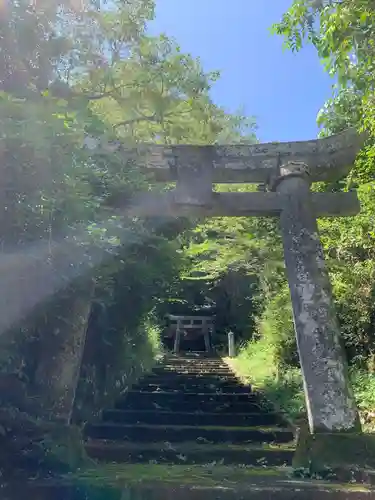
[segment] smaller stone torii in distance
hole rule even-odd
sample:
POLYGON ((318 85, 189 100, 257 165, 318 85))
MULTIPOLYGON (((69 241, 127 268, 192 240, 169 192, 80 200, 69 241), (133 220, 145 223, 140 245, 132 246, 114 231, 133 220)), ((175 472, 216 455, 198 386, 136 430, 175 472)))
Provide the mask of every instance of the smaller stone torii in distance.
POLYGON ((212 336, 214 329, 213 317, 209 316, 203 316, 178 315, 168 314, 167 316, 169 324, 167 331, 174 339, 173 346, 173 350, 175 354, 179 353, 181 344, 182 336, 189 338, 190 341, 197 337, 202 337, 204 344, 206 353, 211 353, 211 348, 212 336))
POLYGON ((279 216, 282 236, 286 269, 293 309, 295 331, 303 377, 305 396, 311 434, 360 433, 360 424, 358 414, 347 371, 347 364, 341 343, 339 326, 334 306, 330 282, 317 227, 317 216, 351 216, 357 214, 360 209, 356 192, 314 193, 310 191, 311 183, 319 181, 335 181, 347 175, 365 139, 354 130, 350 129, 340 134, 322 139, 298 142, 221 146, 178 146, 141 145, 132 149, 124 149, 118 144, 95 144, 96 153, 112 153, 121 149, 125 160, 134 161, 144 172, 152 174, 152 178, 159 182, 176 182, 176 189, 162 194, 147 193, 133 200, 130 212, 140 216, 166 215, 174 216, 279 216), (268 192, 213 192, 213 183, 255 183, 265 185, 268 192))

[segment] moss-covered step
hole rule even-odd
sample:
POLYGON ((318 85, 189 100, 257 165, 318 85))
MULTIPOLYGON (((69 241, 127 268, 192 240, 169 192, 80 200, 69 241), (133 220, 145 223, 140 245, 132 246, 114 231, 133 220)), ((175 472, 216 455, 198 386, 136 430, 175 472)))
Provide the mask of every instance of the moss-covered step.
MULTIPOLYGON (((140 401, 143 399, 150 399, 162 405, 163 403, 172 401, 187 402, 193 402, 196 406, 207 401, 223 402, 252 402, 256 403, 259 402, 259 397, 249 393, 209 393, 205 392, 205 388, 203 388, 198 392, 193 393, 162 391, 137 391, 131 390, 124 395, 126 399, 123 400, 123 405, 126 400, 125 407, 128 402, 140 401)), ((119 408, 118 403, 117 404, 117 408, 119 408)))
POLYGON ((162 365, 169 364, 177 364, 181 365, 181 364, 189 366, 205 365, 214 366, 220 365, 221 366, 225 365, 225 361, 219 357, 212 358, 204 357, 199 357, 195 358, 185 356, 183 357, 178 357, 168 356, 163 358, 162 365))
POLYGON ((215 373, 218 375, 229 375, 233 373, 228 367, 204 366, 199 367, 197 366, 177 366, 166 365, 164 366, 158 366, 153 369, 153 373, 161 374, 166 373, 175 373, 198 374, 208 374, 215 373))
POLYGON ((183 367, 189 369, 202 368, 217 368, 224 369, 228 371, 231 370, 226 361, 222 359, 218 360, 207 360, 209 359, 195 360, 177 359, 175 360, 171 359, 167 359, 157 365, 161 367, 183 367))
POLYGON ((185 366, 191 368, 198 366, 218 367, 222 367, 228 369, 228 365, 227 365, 225 360, 219 358, 217 359, 186 359, 182 358, 176 359, 168 358, 161 362, 158 366, 185 366))
POLYGON ((211 400, 207 398, 198 398, 197 400, 190 398, 184 399, 172 397, 165 397, 159 398, 160 394, 153 394, 145 398, 143 392, 139 397, 138 393, 133 393, 133 397, 125 397, 117 401, 115 405, 115 409, 126 409, 148 410, 153 411, 158 410, 187 412, 229 413, 253 413, 259 411, 263 411, 264 405, 256 398, 248 398, 244 401, 238 401, 230 399, 226 401, 221 399, 217 400, 211 400))
POLYGON ((138 443, 96 440, 90 440, 86 445, 86 451, 91 458, 107 462, 134 463, 163 463, 176 464, 180 463, 189 464, 240 464, 258 466, 282 466, 291 465, 294 451, 293 442, 286 445, 248 445, 239 446, 224 444, 215 445, 207 444, 198 444, 194 442, 189 442, 173 444, 164 442, 158 443, 138 443))
POLYGON ((186 384, 190 383, 194 384, 198 383, 204 386, 204 385, 213 383, 222 382, 237 384, 243 385, 241 381, 236 377, 231 375, 217 375, 214 373, 206 376, 196 375, 180 374, 172 372, 163 375, 163 376, 151 373, 142 379, 143 381, 147 382, 151 382, 157 384, 168 382, 184 383, 186 384))
POLYGON ((173 360, 174 359, 169 359, 164 362, 162 366, 172 366, 170 367, 181 366, 190 368, 203 367, 214 367, 218 368, 229 369, 227 364, 222 360, 192 360, 179 359, 173 360))
POLYGON ((215 500, 358 500, 374 498, 374 490, 365 485, 332 483, 321 481, 297 480, 290 477, 288 468, 237 467, 229 466, 199 466, 147 464, 101 464, 90 469, 85 469, 64 478, 65 488, 82 487, 87 493, 87 498, 98 498, 118 500, 126 499, 137 500, 215 500))
POLYGON ((180 383, 172 381, 165 381, 159 384, 147 381, 143 381, 131 387, 133 391, 149 392, 162 391, 168 392, 170 391, 188 393, 199 393, 203 389, 205 393, 213 393, 217 392, 228 393, 243 393, 248 394, 250 390, 249 386, 243 386, 239 383, 233 384, 223 382, 219 382, 207 384, 195 383, 196 384, 188 383, 180 383))
POLYGON ((201 363, 213 364, 218 363, 223 363, 223 358, 219 356, 204 356, 200 355, 196 356, 188 356, 187 353, 182 356, 171 355, 167 355, 162 358, 162 363, 174 363, 172 362, 192 364, 201 363))
POLYGON ((278 414, 269 412, 243 413, 229 413, 187 412, 151 410, 146 411, 134 410, 117 410, 105 410, 102 414, 102 421, 109 422, 133 424, 176 425, 205 426, 209 425, 213 423, 219 426, 242 426, 246 427, 263 425, 264 426, 285 426, 286 424, 278 414))
POLYGON ((157 442, 161 441, 176 442, 204 440, 214 443, 219 443, 226 442, 236 444, 242 444, 248 442, 255 442, 268 443, 273 442, 284 443, 291 442, 294 437, 292 432, 288 429, 273 427, 231 427, 209 426, 205 427, 189 426, 180 426, 134 425, 129 425, 109 423, 87 424, 84 430, 84 436, 94 439, 123 440, 142 442, 157 442))
POLYGON ((220 365, 214 366, 200 365, 202 366, 195 365, 197 366, 174 365, 166 365, 162 367, 160 365, 155 367, 153 371, 156 370, 164 370, 164 374, 165 373, 173 372, 178 373, 181 371, 190 373, 205 372, 213 373, 218 372, 228 376, 233 375, 233 373, 228 366, 220 365))
POLYGON ((284 467, 265 467, 228 466, 217 464, 193 465, 179 464, 175 465, 165 464, 134 464, 100 463, 95 466, 81 469, 75 473, 65 475, 64 479, 69 482, 78 481, 91 485, 116 486, 136 485, 140 484, 181 486, 190 485, 207 487, 218 486, 224 487, 239 484, 244 484, 248 485, 255 480, 260 483, 272 481, 287 480, 291 474, 291 469, 284 467))

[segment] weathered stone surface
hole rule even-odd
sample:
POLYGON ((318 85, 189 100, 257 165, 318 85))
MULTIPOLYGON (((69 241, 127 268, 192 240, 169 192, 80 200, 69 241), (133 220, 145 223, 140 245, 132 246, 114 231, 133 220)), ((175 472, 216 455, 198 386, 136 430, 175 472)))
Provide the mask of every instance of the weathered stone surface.
POLYGON ((1 361, 2 379, 12 382, 12 394, 4 394, 4 404, 18 408, 42 419, 69 422, 76 389, 93 289, 85 247, 78 242, 62 240, 58 242, 42 242, 24 251, 0 255, 1 283, 0 318, 1 348, 3 355, 1 361), (23 379, 17 379, 17 374, 23 379))
POLYGON ((61 421, 69 424, 72 414, 74 401, 82 359, 86 333, 94 289, 94 281, 90 279, 84 281, 79 288, 73 287, 67 290, 66 296, 61 298, 58 311, 58 315, 54 324, 54 329, 40 339, 39 346, 41 353, 34 380, 34 395, 39 400, 41 408, 40 415, 48 420, 61 421))
POLYGON ((99 287, 93 301, 87 331, 78 386, 76 393, 74 410, 72 421, 78 425, 88 421, 93 422, 100 420, 102 409, 113 405, 115 400, 137 382, 142 375, 150 370, 156 362, 154 346, 150 341, 147 330, 147 326, 142 317, 134 313, 131 319, 127 318, 126 325, 124 325, 124 317, 116 305, 120 300, 124 300, 124 307, 133 313, 133 302, 126 298, 137 300, 134 296, 133 287, 124 293, 127 275, 117 275, 116 285, 112 290, 113 304, 105 303, 103 290, 99 287))
POLYGON ((228 354, 230 358, 234 358, 236 355, 235 350, 235 346, 234 333, 232 332, 228 332, 228 354))
MULTIPOLYGON (((221 216, 268 216, 272 217, 279 216, 285 203, 284 195, 272 192, 263 193, 259 192, 239 193, 228 192, 212 193, 211 197, 204 195, 198 195, 195 199, 189 198, 187 194, 182 198, 179 194, 176 200, 175 193, 171 191, 163 194, 155 193, 145 193, 133 199, 130 204, 121 209, 118 209, 118 213, 124 213, 129 216, 156 216, 160 215, 173 217, 184 216, 210 216, 214 217, 221 216)), ((360 209, 358 198, 356 192, 323 193, 312 193, 312 202, 315 213, 318 217, 335 216, 352 216, 357 214, 360 209)))
MULTIPOLYGON (((350 470, 357 473, 362 471, 361 476, 365 477, 368 470, 374 469, 375 465, 375 436, 370 434, 354 433, 328 433, 312 435, 306 428, 302 428, 298 436, 297 446, 292 465, 296 468, 303 468, 308 469, 313 473, 320 473, 329 468, 334 471, 342 479, 350 480, 350 470)), ((367 479, 373 481, 375 477, 370 475, 367 479)))
POLYGON ((357 409, 348 376, 345 358, 340 339, 340 332, 334 308, 330 283, 321 245, 308 180, 304 172, 307 167, 292 163, 284 166, 281 177, 277 184, 277 191, 284 196, 284 207, 280 217, 280 222, 283 240, 285 260, 292 302, 296 335, 303 376, 310 430, 312 433, 319 432, 358 431, 360 427, 357 409))
POLYGON ((184 149, 179 156, 176 168, 177 170, 177 177, 176 188, 173 192, 174 199, 177 204, 202 206, 209 205, 213 194, 212 190, 213 180, 213 166, 209 155, 205 158, 207 150, 190 152, 184 149))
POLYGON ((175 334, 174 345, 174 353, 178 353, 180 349, 181 337, 182 332, 181 328, 181 324, 180 320, 178 320, 175 334))
POLYGON ((206 169, 208 164, 213 166, 213 182, 249 182, 260 183, 267 182, 278 170, 279 165, 289 161, 303 161, 309 165, 313 181, 333 180, 345 176, 349 171, 359 150, 363 145, 364 137, 360 135, 352 128, 342 133, 323 139, 306 141, 244 145, 211 146, 177 145, 170 146, 141 144, 135 147, 128 147, 119 143, 110 143, 87 137, 83 146, 93 153, 108 154, 118 153, 122 155, 125 162, 136 166, 148 173, 153 175, 156 181, 164 182, 175 181, 178 177, 178 168, 180 164, 186 165, 187 160, 191 159, 192 164, 196 165, 199 161, 206 169))

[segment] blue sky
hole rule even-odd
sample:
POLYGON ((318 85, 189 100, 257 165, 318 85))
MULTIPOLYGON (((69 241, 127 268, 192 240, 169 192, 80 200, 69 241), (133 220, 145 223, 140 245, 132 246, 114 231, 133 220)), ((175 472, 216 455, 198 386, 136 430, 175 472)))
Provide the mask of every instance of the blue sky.
POLYGON ((290 0, 156 0, 156 17, 149 29, 154 33, 164 32, 169 36, 176 38, 182 50, 200 57, 205 70, 221 70, 222 76, 212 89, 212 96, 216 103, 233 112, 238 106, 244 106, 247 114, 256 116, 258 127, 258 137, 262 142, 271 141, 302 140, 317 137, 316 114, 324 102, 332 93, 331 87, 333 82, 324 71, 312 47, 306 47, 302 52, 295 54, 282 49, 282 38, 269 33, 270 26, 278 21, 293 1, 290 0))

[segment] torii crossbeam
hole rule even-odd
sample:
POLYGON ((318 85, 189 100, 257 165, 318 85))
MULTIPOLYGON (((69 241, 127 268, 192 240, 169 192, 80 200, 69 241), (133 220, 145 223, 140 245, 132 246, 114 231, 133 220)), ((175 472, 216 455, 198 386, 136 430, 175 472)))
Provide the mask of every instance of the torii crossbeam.
MULTIPOLYGON (((252 183, 263 184, 270 187, 280 174, 280 167, 290 161, 308 164, 310 182, 325 181, 334 181, 348 174, 363 140, 353 129, 343 133, 328 138, 308 141, 246 145, 212 146, 176 145, 177 146, 143 145, 127 148, 118 142, 110 143, 91 138, 86 138, 85 145, 97 154, 121 154, 123 161, 129 165, 134 165, 155 182, 176 182, 176 189, 163 194, 148 192, 125 202, 131 213, 141 216, 163 215, 176 216, 200 215, 213 216, 276 216, 280 214, 284 203, 283 196, 277 192, 220 192, 213 192, 213 183, 252 183)), ((360 211, 356 192, 344 193, 312 193, 312 201, 317 216, 345 216, 354 215, 360 211)))

